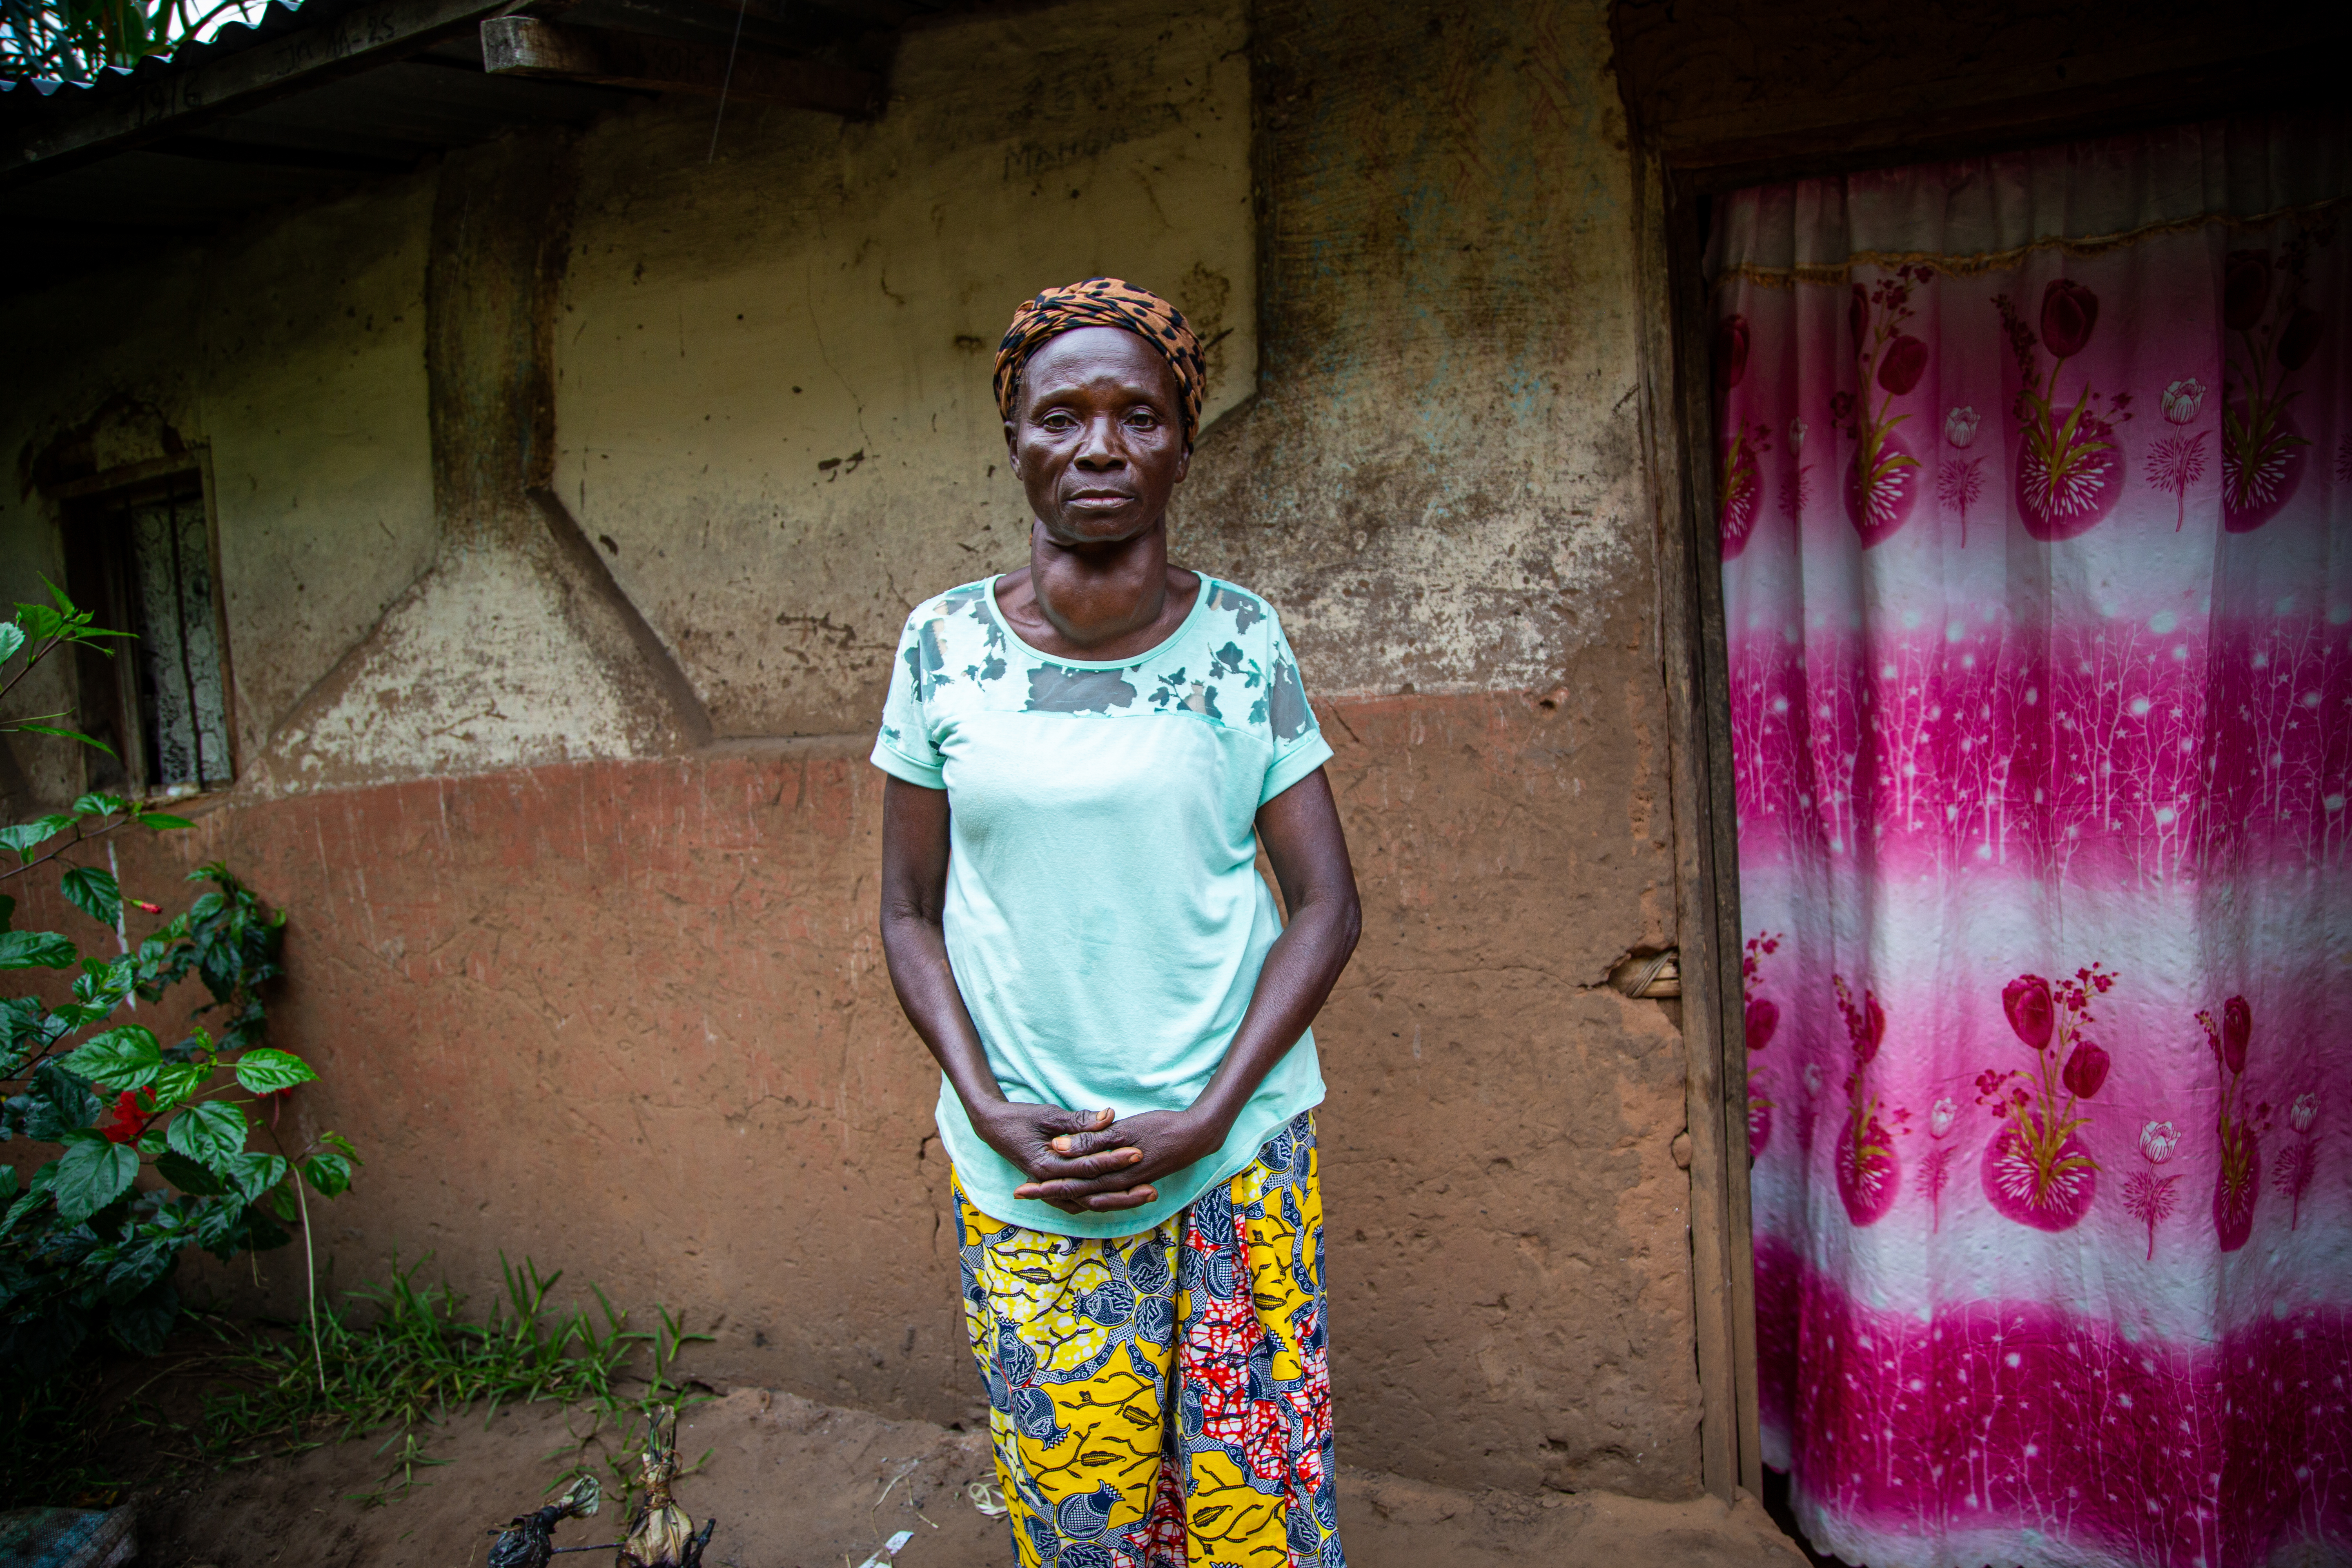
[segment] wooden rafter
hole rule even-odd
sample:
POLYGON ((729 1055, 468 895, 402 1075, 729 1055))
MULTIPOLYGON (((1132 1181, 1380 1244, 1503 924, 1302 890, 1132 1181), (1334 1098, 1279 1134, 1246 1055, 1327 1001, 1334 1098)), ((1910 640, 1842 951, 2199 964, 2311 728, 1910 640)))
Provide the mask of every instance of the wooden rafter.
POLYGON ((639 90, 730 97, 856 117, 879 108, 881 81, 870 73, 810 63, 747 46, 729 48, 630 32, 580 26, 507 15, 485 22, 480 28, 485 67, 490 74, 539 77, 639 90))

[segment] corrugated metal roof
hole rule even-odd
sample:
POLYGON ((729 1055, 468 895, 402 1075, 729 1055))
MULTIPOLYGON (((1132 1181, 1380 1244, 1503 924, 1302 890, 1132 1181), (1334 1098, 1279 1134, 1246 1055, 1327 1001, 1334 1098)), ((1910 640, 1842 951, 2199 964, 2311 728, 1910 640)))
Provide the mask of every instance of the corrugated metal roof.
POLYGON ((5 114, 13 93, 28 89, 43 100, 58 97, 64 102, 79 94, 101 93, 195 67, 204 61, 219 58, 303 26, 312 26, 353 8, 362 0, 310 0, 299 8, 272 0, 257 22, 230 21, 203 42, 183 45, 169 57, 149 56, 133 68, 110 68, 90 82, 16 82, 0 77, 0 114, 5 114))
MULTIPOLYGON (((206 41, 82 85, 18 83, 0 92, 0 137, 15 147, 100 117, 137 125, 135 132, 47 174, 37 162, 0 172, 0 220, 12 240, 0 253, 0 292, 17 294, 181 235, 202 232, 271 206, 330 196, 419 166, 425 159, 523 124, 583 123, 636 96, 616 88, 484 73, 478 29, 468 26, 400 58, 255 99, 249 107, 215 106, 184 115, 150 113, 149 103, 180 102, 173 80, 306 31, 326 29, 377 0, 307 0, 298 7, 274 2, 253 25, 234 24, 206 41)), ((917 0, 740 0, 744 43, 835 57, 910 12, 945 8, 917 0)), ((564 13, 568 21, 726 44, 738 22, 738 8, 720 0, 584 0, 564 13)))

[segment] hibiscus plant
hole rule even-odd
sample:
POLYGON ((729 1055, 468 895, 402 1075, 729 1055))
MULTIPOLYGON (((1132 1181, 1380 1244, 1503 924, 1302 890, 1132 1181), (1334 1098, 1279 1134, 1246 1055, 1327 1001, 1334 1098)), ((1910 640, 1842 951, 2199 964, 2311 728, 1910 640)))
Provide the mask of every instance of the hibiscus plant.
MULTIPOLYGON (((0 830, 0 969, 22 983, 0 993, 0 1360, 21 1379, 38 1380, 98 1335, 142 1354, 158 1351, 181 1310, 172 1277, 182 1250, 194 1244, 222 1258, 285 1245, 308 1203, 301 1184, 330 1198, 350 1185, 354 1152, 334 1132, 291 1148, 278 1131, 278 1098, 318 1075, 296 1055, 264 1045, 263 987, 279 974, 283 924, 221 864, 207 865, 188 879, 211 887, 154 932, 133 943, 124 926, 126 905, 161 915, 158 903, 126 898, 112 870, 83 858, 110 833, 186 830, 191 823, 121 795, 86 794, 63 811, 0 830), (90 923, 61 931, 21 929, 16 895, 43 869, 55 873, 61 900, 90 923), (166 1045, 151 1026, 180 1015, 175 990, 192 976, 208 995, 184 1037, 166 1045)), ((53 605, 19 605, 14 622, 0 622, 0 698, 60 647, 108 648, 109 633, 52 587, 53 605)), ((39 720, 0 721, 0 731, 34 731, 103 748, 102 743, 48 724, 39 720)))

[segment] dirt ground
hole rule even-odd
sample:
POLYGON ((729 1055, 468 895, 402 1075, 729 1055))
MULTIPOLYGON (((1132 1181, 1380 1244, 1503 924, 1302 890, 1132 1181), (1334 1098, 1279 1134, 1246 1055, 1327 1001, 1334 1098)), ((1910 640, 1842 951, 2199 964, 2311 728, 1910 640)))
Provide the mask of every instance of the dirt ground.
MULTIPOLYGON (((913 1531, 891 1568, 992 1568, 1013 1562, 1004 1521, 982 1516, 964 1489, 992 1474, 984 1436, 839 1410, 768 1390, 739 1389, 682 1417, 678 1449, 688 1460, 711 1449, 706 1468, 678 1482, 675 1496, 695 1519, 718 1518, 708 1561, 717 1568, 859 1568, 898 1531, 913 1531)), ((418 1473, 421 1485, 395 1503, 366 1509, 345 1496, 370 1488, 385 1467, 373 1441, 357 1441, 234 1469, 147 1502, 140 1526, 142 1568, 462 1568, 483 1562, 492 1528, 537 1502, 553 1469, 544 1456, 565 1442, 563 1412, 547 1405, 504 1410, 489 1422, 460 1416, 433 1436, 428 1450, 447 1464, 418 1473)), ((1499 1568, 1503 1564, 1596 1564, 1610 1568, 1803 1568, 1804 1558, 1752 1500, 1663 1504, 1603 1494, 1468 1494, 1343 1468, 1340 1494, 1343 1541, 1354 1568, 1499 1568)), ((622 1530, 610 1506, 599 1516, 558 1526, 558 1546, 616 1542, 622 1530)))

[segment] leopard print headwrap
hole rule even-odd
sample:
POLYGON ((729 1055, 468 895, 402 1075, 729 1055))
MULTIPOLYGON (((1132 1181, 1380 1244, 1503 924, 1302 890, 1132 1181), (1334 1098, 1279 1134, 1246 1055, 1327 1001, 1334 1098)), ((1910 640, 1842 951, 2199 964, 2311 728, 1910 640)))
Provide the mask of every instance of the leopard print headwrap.
POLYGON ((1183 440, 1189 450, 1197 433, 1205 385, 1205 364, 1201 346, 1178 309, 1156 295, 1114 278, 1096 278, 1076 284, 1046 289, 1018 306, 998 351, 994 369, 994 392, 1003 419, 1013 421, 1019 374, 1030 357, 1050 339, 1075 329, 1094 326, 1113 326, 1139 335, 1167 360, 1176 379, 1181 400, 1183 440))

